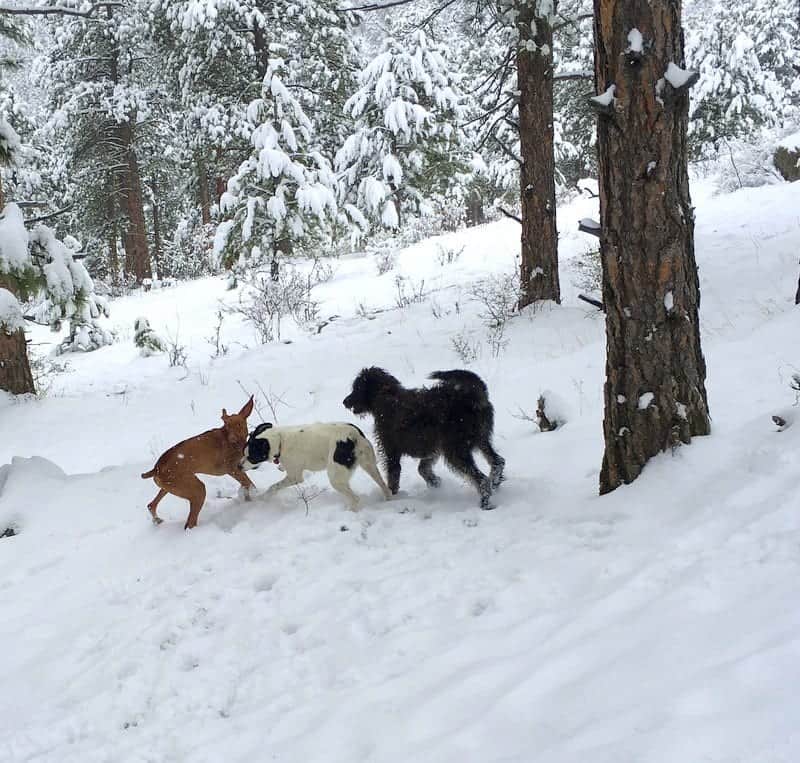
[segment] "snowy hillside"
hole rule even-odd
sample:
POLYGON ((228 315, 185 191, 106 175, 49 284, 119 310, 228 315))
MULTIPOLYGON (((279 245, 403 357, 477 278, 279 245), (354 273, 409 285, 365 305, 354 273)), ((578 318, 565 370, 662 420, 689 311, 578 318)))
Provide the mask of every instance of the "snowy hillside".
MULTIPOLYGON (((564 301, 512 319, 494 353, 474 286, 513 270, 520 228, 508 220, 421 243, 400 253, 395 269, 379 276, 373 259, 355 255, 336 262, 334 276, 316 289, 322 319, 337 316, 316 334, 285 326, 288 342, 259 346, 251 326, 227 315, 220 333, 228 354, 212 359, 217 303, 238 299, 214 278, 115 300, 111 306, 117 344, 70 360, 42 400, 0 403, 0 530, 13 525, 19 535, 0 540, 0 761, 283 761, 291 763, 462 763, 466 761, 574 763, 795 763, 800 749, 800 425, 778 432, 769 417, 780 411, 792 424, 798 413, 788 379, 798 370, 798 309, 792 304, 800 249, 800 182, 745 190, 717 198, 695 187, 703 333, 713 435, 652 461, 635 484, 598 498, 605 343, 602 313, 578 301, 576 260, 596 243, 576 230, 579 218, 597 215, 594 200, 579 200, 559 211, 564 301), (404 464, 400 495, 386 504, 364 473, 353 480, 368 506, 352 515, 330 488, 306 505, 292 489, 267 502, 242 503, 229 478, 208 478, 209 496, 196 530, 183 532, 186 503, 167 496, 159 509, 166 523, 154 528, 145 509, 156 488, 140 476, 166 447, 219 423, 220 408, 238 409, 252 391, 258 408, 249 423, 272 419, 268 397, 281 424, 353 419, 340 404, 359 368, 382 365, 408 385, 422 384, 432 370, 464 366, 454 344, 477 356, 467 365, 486 379, 496 411, 496 447, 508 462, 496 512, 480 512, 474 492, 447 473, 438 492, 425 487, 411 462, 404 464), (164 355, 141 358, 132 342, 133 323, 142 314, 158 332, 187 346, 188 367, 169 368, 164 355), (567 424, 546 435, 525 418, 544 389, 558 400, 567 424), (421 300, 397 309, 398 291, 421 300)), ((251 474, 261 490, 280 477, 271 464, 251 474)), ((32 335, 40 351, 55 339, 43 328, 32 335)))

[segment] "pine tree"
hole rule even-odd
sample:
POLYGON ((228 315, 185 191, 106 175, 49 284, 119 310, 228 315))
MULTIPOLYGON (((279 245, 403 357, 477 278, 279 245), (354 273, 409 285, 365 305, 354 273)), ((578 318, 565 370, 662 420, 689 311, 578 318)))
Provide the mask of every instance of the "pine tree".
POLYGON ((689 68, 698 72, 699 81, 692 91, 689 128, 693 155, 698 156, 706 150, 718 148, 721 139, 754 137, 761 128, 779 126, 800 114, 800 47, 797 42, 800 35, 795 0, 750 0, 745 3, 731 3, 720 0, 697 0, 689 6, 686 19, 686 56, 689 68))
POLYGON ((595 0, 596 78, 600 96, 594 100, 600 113, 598 127, 603 302, 606 313, 607 346, 604 431, 605 451, 600 478, 601 494, 634 480, 652 456, 710 431, 699 323, 699 285, 694 252, 694 218, 689 192, 687 149, 688 89, 697 77, 684 69, 681 0, 595 0))
POLYGON ((347 199, 374 223, 390 229, 398 229, 406 215, 419 215, 429 197, 446 192, 456 173, 467 171, 469 155, 460 138, 457 124, 464 114, 444 48, 435 42, 420 28, 403 37, 390 36, 385 39, 380 51, 368 64, 360 77, 358 90, 348 99, 344 110, 355 119, 355 127, 336 156, 336 168, 342 175, 347 191, 347 199))
POLYGON ((269 63, 263 82, 261 96, 252 100, 248 106, 247 115, 251 128, 252 154, 243 162, 230 180, 219 205, 227 219, 220 228, 217 250, 221 252, 224 264, 246 266, 276 261, 280 254, 291 251, 325 229, 336 212, 336 180, 328 162, 314 144, 312 124, 297 98, 291 93, 285 77, 288 72, 284 60, 274 58, 269 63))
POLYGON ((107 7, 90 21, 79 18, 63 18, 52 22, 52 44, 46 60, 39 63, 39 80, 49 94, 54 114, 43 137, 57 143, 51 170, 61 181, 67 201, 74 206, 75 217, 80 220, 82 229, 105 241, 112 272, 116 267, 117 239, 121 240, 125 254, 124 270, 138 282, 151 275, 150 257, 141 172, 141 147, 148 120, 152 118, 151 97, 154 83, 140 63, 146 59, 144 33, 147 28, 137 3, 129 3, 119 7, 107 7))

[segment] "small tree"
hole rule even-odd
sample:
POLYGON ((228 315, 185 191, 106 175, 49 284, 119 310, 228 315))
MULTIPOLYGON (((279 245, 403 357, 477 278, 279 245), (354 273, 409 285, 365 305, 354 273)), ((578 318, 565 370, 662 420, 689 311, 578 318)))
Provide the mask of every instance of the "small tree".
POLYGON ((457 123, 464 114, 443 46, 437 44, 419 28, 402 39, 391 35, 384 40, 381 51, 368 64, 361 75, 358 90, 347 101, 345 109, 356 121, 355 128, 336 155, 335 165, 343 178, 348 197, 373 223, 389 229, 398 229, 405 214, 419 214, 424 208, 425 200, 436 194, 445 194, 457 173, 466 171, 469 156, 460 141, 457 123))
POLYGON ((284 80, 288 73, 281 59, 272 59, 264 78, 261 96, 249 104, 248 117, 252 126, 252 152, 229 181, 220 203, 221 210, 228 219, 220 227, 215 247, 227 267, 253 265, 272 261, 323 230, 336 211, 336 181, 328 162, 314 145, 312 125, 297 98, 291 93, 284 80))

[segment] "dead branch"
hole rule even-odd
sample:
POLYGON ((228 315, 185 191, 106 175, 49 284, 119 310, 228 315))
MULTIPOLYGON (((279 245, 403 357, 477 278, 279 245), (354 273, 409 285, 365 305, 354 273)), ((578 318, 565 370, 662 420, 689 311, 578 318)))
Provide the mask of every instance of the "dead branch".
POLYGON ((507 210, 503 207, 498 207, 499 211, 505 216, 516 221, 520 224, 522 224, 521 218, 507 210))
POLYGON ((578 299, 588 303, 596 307, 600 310, 605 312, 605 310, 603 302, 587 296, 582 294, 578 294, 578 299))

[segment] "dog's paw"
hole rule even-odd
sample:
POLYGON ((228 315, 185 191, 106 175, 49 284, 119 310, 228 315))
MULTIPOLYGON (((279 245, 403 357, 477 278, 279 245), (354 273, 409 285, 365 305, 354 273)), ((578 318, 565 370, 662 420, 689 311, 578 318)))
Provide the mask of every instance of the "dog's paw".
POLYGON ((239 500, 250 501, 251 499, 251 488, 240 487, 237 492, 237 496, 239 500))

